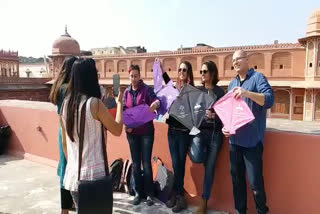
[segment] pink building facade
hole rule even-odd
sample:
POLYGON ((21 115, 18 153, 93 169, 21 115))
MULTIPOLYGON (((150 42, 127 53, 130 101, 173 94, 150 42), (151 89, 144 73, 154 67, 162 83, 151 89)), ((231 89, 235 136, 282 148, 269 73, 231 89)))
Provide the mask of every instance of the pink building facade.
POLYGON ((19 77, 19 59, 18 52, 8 51, 0 50, 0 78, 13 77, 19 77))
MULTIPOLYGON (((199 46, 186 50, 158 52, 108 56, 94 56, 99 74, 101 84, 108 86, 112 86, 112 75, 119 72, 121 79, 121 83, 125 85, 129 84, 129 80, 128 69, 131 64, 136 64, 140 66, 141 70, 141 75, 147 84, 153 85, 153 73, 152 69, 155 58, 160 58, 163 64, 164 68, 172 79, 177 78, 177 69, 182 61, 189 61, 193 67, 196 84, 200 86, 200 70, 203 62, 210 60, 214 61, 218 66, 220 82, 217 84, 226 88, 233 77, 237 76, 232 65, 232 55, 234 51, 241 49, 247 51, 249 58, 249 65, 266 76, 274 90, 275 94, 275 103, 272 109, 269 110, 268 117, 281 118, 296 120, 305 120, 307 121, 320 120, 320 13, 320 9, 313 11, 309 19, 307 30, 306 37, 299 39, 299 43, 285 43, 279 44, 278 42, 268 45, 261 45, 217 48, 208 46, 199 46)), ((54 75, 58 72, 65 56, 70 55, 80 55, 80 49, 78 43, 70 37, 63 36, 54 42, 52 56, 54 68, 54 75)))

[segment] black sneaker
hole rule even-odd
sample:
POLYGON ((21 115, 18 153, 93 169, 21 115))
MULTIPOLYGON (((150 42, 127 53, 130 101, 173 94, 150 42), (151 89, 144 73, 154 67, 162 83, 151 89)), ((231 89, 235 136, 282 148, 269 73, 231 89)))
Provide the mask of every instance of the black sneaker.
POLYGON ((132 205, 139 205, 141 203, 141 199, 139 195, 136 195, 134 198, 132 203, 134 204, 132 205))
POLYGON ((172 208, 172 210, 174 213, 178 213, 186 209, 187 208, 187 204, 185 199, 184 196, 181 196, 177 197, 176 205, 172 208))
POLYGON ((169 208, 173 208, 176 204, 176 195, 172 195, 170 199, 166 202, 166 206, 169 208))
POLYGON ((153 199, 149 196, 148 195, 146 202, 148 206, 152 206, 154 204, 153 199))

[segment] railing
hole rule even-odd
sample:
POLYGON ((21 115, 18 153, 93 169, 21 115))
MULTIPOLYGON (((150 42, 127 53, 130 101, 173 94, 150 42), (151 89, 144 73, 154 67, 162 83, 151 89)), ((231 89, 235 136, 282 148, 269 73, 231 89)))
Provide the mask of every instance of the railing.
POLYGON ((0 83, 3 84, 7 83, 8 84, 43 84, 51 80, 53 78, 30 78, 12 77, 0 77, 0 83))
POLYGON ((14 58, 14 59, 18 58, 18 52, 16 51, 17 52, 12 51, 8 51, 0 50, 0 58, 4 57, 7 58, 14 58))
POLYGON ((111 56, 88 56, 88 57, 96 59, 111 59, 118 58, 147 57, 173 56, 178 55, 182 55, 189 54, 191 55, 196 54, 209 53, 211 54, 225 52, 233 52, 237 50, 245 50, 251 52, 249 51, 276 49, 274 50, 289 49, 297 49, 301 48, 305 48, 298 43, 282 43, 280 44, 271 44, 263 45, 241 46, 226 47, 214 48, 194 48, 190 50, 165 51, 156 52, 140 53, 135 53, 123 55, 119 54, 111 56))

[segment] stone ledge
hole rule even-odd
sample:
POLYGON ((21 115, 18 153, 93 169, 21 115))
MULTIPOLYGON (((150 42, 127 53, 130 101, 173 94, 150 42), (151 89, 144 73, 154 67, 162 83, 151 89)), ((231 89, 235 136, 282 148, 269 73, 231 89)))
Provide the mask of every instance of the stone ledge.
POLYGON ((0 107, 13 107, 31 109, 43 110, 52 111, 57 111, 57 107, 51 103, 47 102, 35 101, 17 100, 0 100, 0 107))

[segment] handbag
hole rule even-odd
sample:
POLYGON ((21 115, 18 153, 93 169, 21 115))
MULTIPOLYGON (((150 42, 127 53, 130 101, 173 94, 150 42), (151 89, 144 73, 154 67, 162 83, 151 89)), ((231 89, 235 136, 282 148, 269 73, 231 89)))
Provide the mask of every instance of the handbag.
POLYGON ((113 198, 112 181, 111 177, 109 173, 105 142, 103 124, 101 127, 103 155, 106 175, 104 177, 97 180, 80 180, 80 174, 82 159, 83 144, 84 136, 84 132, 86 112, 86 105, 87 101, 86 100, 81 110, 80 129, 79 155, 78 178, 78 214, 112 214, 113 204, 113 198))

